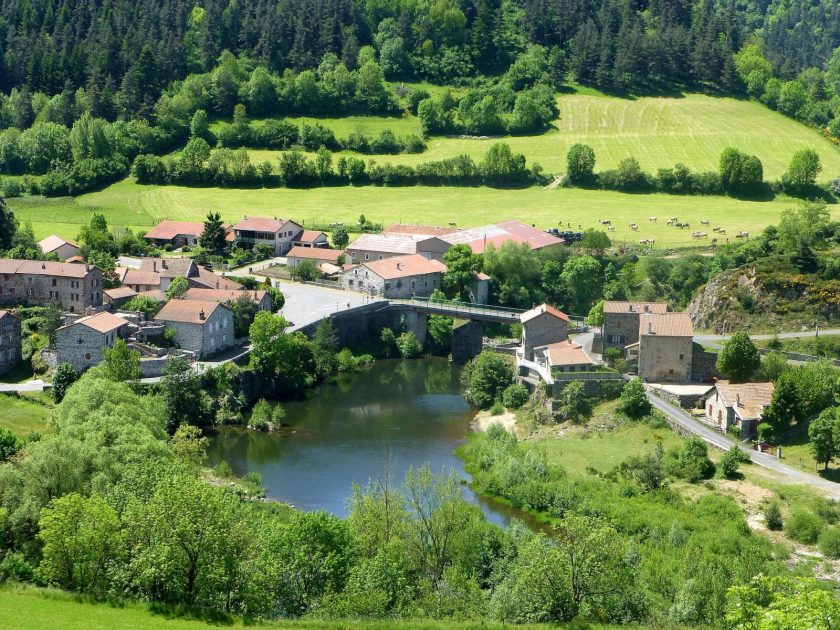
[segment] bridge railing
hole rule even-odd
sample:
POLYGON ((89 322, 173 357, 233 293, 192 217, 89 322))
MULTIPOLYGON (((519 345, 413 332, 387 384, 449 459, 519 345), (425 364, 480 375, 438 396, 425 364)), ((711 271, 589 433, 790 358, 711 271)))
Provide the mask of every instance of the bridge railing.
POLYGON ((426 308, 433 310, 468 314, 485 315, 495 315, 513 320, 518 319, 518 316, 525 310, 501 306, 471 303, 462 302, 451 300, 438 300, 426 297, 416 297, 407 299, 390 299, 390 303, 398 303, 412 305, 426 308))

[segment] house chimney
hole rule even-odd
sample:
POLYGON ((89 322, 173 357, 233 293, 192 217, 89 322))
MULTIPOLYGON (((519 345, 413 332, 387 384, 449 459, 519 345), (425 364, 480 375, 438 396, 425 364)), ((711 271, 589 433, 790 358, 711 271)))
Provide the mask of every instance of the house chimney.
POLYGON ((42 270, 45 270, 46 268, 45 263, 42 262, 42 267, 41 265, 42 270))
POLYGON ((648 321, 648 335, 653 334, 652 327, 652 321, 648 321))
POLYGON ((168 269, 168 266, 166 260, 162 260, 161 263, 162 269, 168 269))
POLYGON ((736 393, 736 400, 735 407, 740 407, 740 393, 736 393))
POLYGON ((157 272, 157 261, 153 261, 153 271, 156 272, 157 272))
POLYGON ((217 278, 216 283, 216 289, 219 289, 219 281, 217 278))
POLYGON ((397 270, 401 270, 402 268, 402 264, 401 262, 397 262, 396 264, 397 270))
POLYGON ((645 312, 650 312, 650 306, 647 304, 645 304, 644 308, 645 312))
POLYGON ((629 304, 628 311, 630 312, 634 312, 634 306, 631 302, 631 304, 629 304))
POLYGON ((206 318, 205 312, 203 308, 202 308, 199 313, 199 319, 203 322, 206 318))

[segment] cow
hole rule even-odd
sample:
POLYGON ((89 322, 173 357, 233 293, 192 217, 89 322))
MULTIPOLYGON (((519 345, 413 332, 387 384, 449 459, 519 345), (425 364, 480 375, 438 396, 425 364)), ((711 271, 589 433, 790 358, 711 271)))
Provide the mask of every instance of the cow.
POLYGON ((636 223, 632 223, 630 224, 629 225, 630 229, 635 231, 638 230, 638 226, 636 223))
POLYGON ((655 223, 657 222, 657 218, 656 216, 653 216, 649 217, 649 222, 653 222, 655 223))
POLYGON ((718 243, 718 239, 717 238, 713 238, 711 241, 712 246, 713 245, 716 245, 718 243))
POLYGON ((613 226, 608 226, 608 231, 614 231, 615 229, 615 227, 613 226))
POLYGON ((709 225, 709 220, 702 220, 700 221, 701 225, 709 225))
POLYGON ((736 238, 746 238, 749 236, 749 232, 745 231, 740 231, 736 236, 736 238))

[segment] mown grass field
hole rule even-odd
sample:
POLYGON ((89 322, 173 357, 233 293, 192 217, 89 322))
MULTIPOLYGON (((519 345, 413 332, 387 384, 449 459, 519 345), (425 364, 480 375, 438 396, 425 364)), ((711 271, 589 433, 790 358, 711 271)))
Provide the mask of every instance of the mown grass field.
MULTIPOLYGON (((502 138, 516 151, 524 154, 529 163, 538 162, 550 173, 565 173, 565 157, 569 147, 578 142, 590 144, 596 152, 596 170, 615 168, 622 159, 635 156, 644 170, 651 172, 680 163, 698 171, 717 170, 720 152, 730 145, 760 157, 766 179, 777 179, 784 173, 794 152, 803 148, 813 148, 820 154, 823 169, 820 179, 825 180, 840 176, 840 150, 816 131, 783 115, 754 102, 732 98, 690 94, 680 97, 643 97, 628 99, 590 94, 563 95, 558 97, 560 116, 550 131, 540 135, 502 138)), ((428 149, 425 153, 374 157, 378 161, 411 165, 466 154, 479 161, 490 145, 501 138, 432 137, 428 142, 428 149)), ((420 132, 419 120, 411 116, 400 119, 353 117, 317 119, 342 139, 357 129, 372 135, 389 127, 397 135, 420 132)), ((254 161, 270 160, 275 163, 280 151, 253 150, 251 154, 254 161)))
MULTIPOLYGON (((305 224, 334 222, 354 223, 362 213, 368 220, 385 224, 395 222, 447 225, 451 221, 465 228, 513 218, 545 228, 571 224, 572 228, 599 227, 598 219, 611 219, 616 229, 609 234, 615 241, 634 243, 641 239, 656 238, 656 249, 683 246, 710 245, 713 226, 724 226, 730 239, 741 229, 755 233, 767 225, 777 223, 781 210, 796 205, 796 200, 779 198, 769 202, 744 201, 726 197, 639 195, 576 189, 543 189, 536 187, 518 190, 479 188, 413 187, 384 188, 374 187, 333 187, 309 189, 247 189, 191 188, 175 186, 143 186, 126 179, 101 191, 74 198, 47 200, 41 198, 10 199, 8 203, 20 220, 32 222, 37 238, 53 233, 75 239, 80 224, 87 222, 94 211, 103 212, 111 225, 147 230, 157 221, 164 219, 201 221, 209 211, 219 211, 225 220, 237 221, 245 214, 290 217, 305 224), (670 215, 692 221, 692 228, 681 230, 664 224, 670 215), (691 230, 700 228, 700 219, 712 222, 703 228, 711 237, 705 240, 692 239, 691 230), (647 220, 652 214, 660 218, 655 224, 647 220), (638 232, 629 228, 630 222, 639 224, 638 232)), ((840 218, 840 207, 833 206, 833 215, 840 218)))
POLYGON ((0 427, 8 429, 17 435, 23 437, 33 432, 43 433, 49 431, 49 422, 52 410, 49 406, 35 402, 9 394, 0 394, 0 427))
MULTIPOLYGON (((400 630, 469 630, 474 629, 491 630, 511 627, 507 625, 486 622, 416 621, 288 621, 272 623, 245 622, 235 618, 212 619, 207 621, 176 616, 163 611, 155 611, 149 606, 137 604, 114 605, 87 602, 60 591, 18 586, 0 587, 0 626, 5 630, 43 630, 47 628, 70 630, 204 630, 223 628, 249 628, 269 630, 291 629, 314 630, 388 630, 392 628, 400 630)), ((618 626, 595 624, 556 624, 548 625, 536 624, 528 628, 574 628, 578 630, 616 630, 618 626)), ((632 629, 639 626, 621 626, 632 629)))

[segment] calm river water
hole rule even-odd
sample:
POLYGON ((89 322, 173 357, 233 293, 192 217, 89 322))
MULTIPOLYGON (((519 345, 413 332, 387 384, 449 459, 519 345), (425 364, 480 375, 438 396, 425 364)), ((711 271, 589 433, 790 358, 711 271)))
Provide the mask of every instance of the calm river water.
MULTIPOLYGON (((314 389, 308 400, 285 403, 287 427, 275 433, 261 433, 239 428, 223 428, 210 440, 209 453, 212 466, 224 459, 238 475, 256 470, 261 476, 269 497, 286 501, 303 510, 325 510, 344 517, 353 482, 363 485, 390 465, 395 480, 402 480, 408 468, 429 462, 435 471, 453 468, 466 480, 462 463, 454 454, 455 447, 463 443, 474 412, 459 394, 459 368, 441 358, 416 360, 384 360, 356 374, 340 376, 337 380, 314 389)), ((483 500, 464 485, 465 498, 479 505, 490 520, 501 525, 508 523, 513 513, 509 508, 483 500)))

